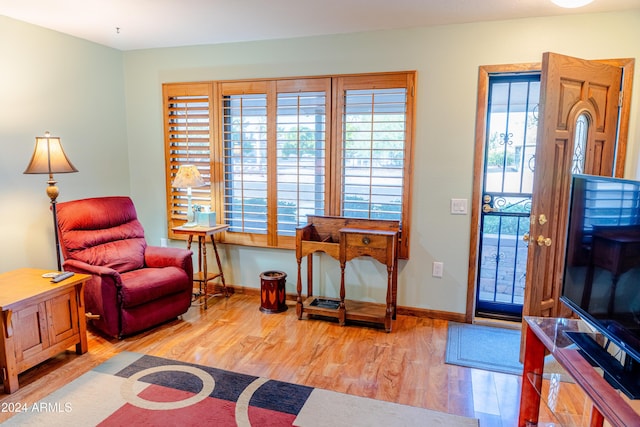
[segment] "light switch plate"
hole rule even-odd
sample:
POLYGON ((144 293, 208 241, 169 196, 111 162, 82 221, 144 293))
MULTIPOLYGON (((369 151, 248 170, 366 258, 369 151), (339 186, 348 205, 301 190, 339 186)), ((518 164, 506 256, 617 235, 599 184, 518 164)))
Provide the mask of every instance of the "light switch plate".
POLYGON ((451 205, 450 210, 451 214, 464 215, 468 213, 468 209, 467 207, 468 203, 468 199, 458 199, 452 198, 451 201, 451 205))
POLYGON ((444 269, 443 262, 434 261, 432 265, 432 276, 438 278, 442 278, 443 276, 443 271, 444 269))

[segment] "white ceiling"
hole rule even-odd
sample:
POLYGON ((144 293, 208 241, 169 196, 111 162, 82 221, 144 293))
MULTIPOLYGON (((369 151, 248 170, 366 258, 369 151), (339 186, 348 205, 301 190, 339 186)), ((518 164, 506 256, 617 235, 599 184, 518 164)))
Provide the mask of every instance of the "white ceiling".
POLYGON ((550 0, 0 0, 0 14, 118 49, 125 50, 274 39, 460 23, 582 13, 617 11, 640 8, 640 0, 594 0, 591 4, 579 9, 564 9, 552 4, 550 0))

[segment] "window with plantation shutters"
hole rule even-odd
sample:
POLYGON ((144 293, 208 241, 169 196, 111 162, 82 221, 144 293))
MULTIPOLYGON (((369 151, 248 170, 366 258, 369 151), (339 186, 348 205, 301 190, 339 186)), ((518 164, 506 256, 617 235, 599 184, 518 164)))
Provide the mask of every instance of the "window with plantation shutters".
POLYGON ((399 220, 401 225, 399 257, 408 258, 410 219, 411 169, 415 72, 240 81, 208 82, 193 84, 165 84, 165 140, 167 164, 167 187, 170 227, 179 225, 186 219, 186 192, 170 186, 180 164, 196 164, 208 185, 193 189, 193 204, 209 205, 216 212, 218 222, 230 225, 223 237, 224 242, 267 247, 295 248, 295 228, 307 223, 307 215, 322 215, 399 220))
POLYGON ((295 236, 295 228, 307 223, 307 215, 324 215, 326 208, 326 163, 327 113, 329 108, 330 90, 330 79, 318 79, 314 81, 307 81, 303 90, 296 90, 298 85, 285 82, 278 82, 276 123, 277 129, 276 143, 277 181, 277 233, 283 236, 295 236))
POLYGON ((387 89, 345 90, 344 95, 342 162, 342 216, 373 219, 402 220, 402 210, 406 120, 406 88, 401 88, 387 89))
POLYGON ((211 135, 212 131, 210 106, 211 102, 210 85, 175 85, 164 87, 165 115, 165 153, 167 184, 169 228, 179 225, 186 219, 187 209, 187 190, 182 188, 173 188, 172 183, 180 166, 190 164, 196 166, 205 182, 205 186, 192 188, 192 204, 199 206, 211 206, 212 194, 210 186, 211 180, 211 135))
POLYGON ((265 94, 240 94, 236 95, 223 95, 223 115, 224 195, 224 218, 231 232, 238 232, 267 234, 267 192, 268 188, 267 175, 267 105, 265 94))
POLYGON ((395 220, 400 221, 401 231, 399 253, 400 258, 408 258, 409 248, 411 192, 411 156, 413 145, 413 106, 415 78, 414 73, 392 73, 379 75, 337 77, 335 95, 337 100, 336 111, 337 128, 336 147, 338 165, 335 175, 340 177, 337 190, 339 207, 336 211, 339 216, 358 218, 395 220))

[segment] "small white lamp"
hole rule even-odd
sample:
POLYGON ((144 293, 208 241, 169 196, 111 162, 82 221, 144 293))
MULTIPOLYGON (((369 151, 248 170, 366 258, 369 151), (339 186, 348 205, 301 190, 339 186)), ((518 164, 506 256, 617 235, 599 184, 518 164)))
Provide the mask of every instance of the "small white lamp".
POLYGON ((181 165, 179 168, 172 184, 173 188, 187 188, 187 194, 188 203, 187 212, 187 223, 183 224, 183 227, 193 227, 197 225, 192 207, 192 187, 199 187, 205 185, 205 182, 196 166, 194 165, 181 165))

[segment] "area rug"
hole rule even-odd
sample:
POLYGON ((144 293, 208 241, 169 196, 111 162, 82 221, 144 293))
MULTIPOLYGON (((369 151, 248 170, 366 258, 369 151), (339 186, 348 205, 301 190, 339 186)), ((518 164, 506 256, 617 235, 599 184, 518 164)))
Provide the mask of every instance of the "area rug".
POLYGON ((24 411, 9 419, 5 425, 34 426, 123 426, 127 425, 168 426, 296 426, 435 426, 478 427, 478 420, 409 406, 359 397, 192 364, 129 352, 123 352, 63 387, 36 404, 25 406, 24 411))
MULTIPOLYGON (((516 375, 522 375, 523 367, 519 360, 521 333, 519 329, 510 329, 480 325, 449 322, 445 362, 450 364, 516 375)), ((545 357, 545 377, 549 379, 552 374, 560 381, 567 382, 574 382, 571 378, 551 355, 545 357)))

